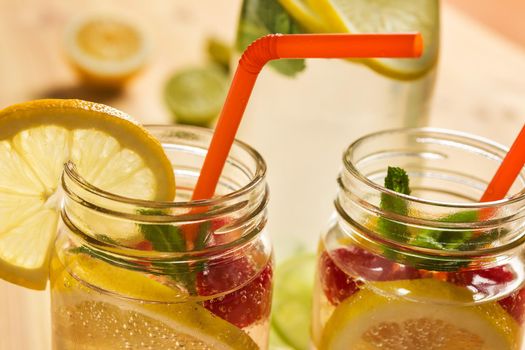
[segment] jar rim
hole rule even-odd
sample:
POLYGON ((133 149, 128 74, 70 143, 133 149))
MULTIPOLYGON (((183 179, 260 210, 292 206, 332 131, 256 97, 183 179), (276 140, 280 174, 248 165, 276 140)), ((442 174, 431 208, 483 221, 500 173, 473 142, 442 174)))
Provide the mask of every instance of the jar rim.
MULTIPOLYGON (((268 202, 268 190, 265 181, 267 166, 260 153, 247 144, 239 140, 234 140, 233 146, 248 156, 252 164, 250 173, 247 177, 246 183, 226 194, 209 199, 193 201, 162 201, 138 199, 123 196, 106 191, 90 183, 79 174, 74 163, 70 161, 65 164, 62 180, 62 186, 66 193, 67 198, 83 206, 100 212, 110 216, 119 216, 128 220, 156 225, 177 224, 196 224, 217 218, 245 208, 250 208, 242 217, 243 221, 225 225, 225 229, 232 230, 246 226, 245 221, 252 221, 259 217, 264 211, 268 202), (247 205, 246 200, 253 190, 259 194, 253 206, 247 205), (119 205, 119 209, 109 209, 110 203, 119 205), (94 197, 95 201, 88 200, 84 198, 86 194, 94 197), (132 208, 131 212, 126 212, 123 208, 132 208), (106 203, 101 206, 98 202, 106 203)), ((62 219, 77 238, 100 250, 113 252, 118 255, 137 258, 144 257, 157 259, 196 260, 234 250, 253 240, 261 231, 257 228, 252 229, 245 234, 232 241, 202 248, 192 250, 176 251, 145 251, 123 244, 106 241, 80 231, 72 222, 63 207, 62 214, 62 219)), ((197 136, 202 135, 210 139, 213 134, 213 130, 201 127, 185 126, 147 125, 146 128, 151 131, 175 131, 197 136)), ((197 146, 182 146, 189 149, 195 148, 200 154, 201 148, 197 146)), ((170 145, 170 140, 162 141, 160 136, 161 143, 170 145)), ((230 159, 229 161, 243 163, 239 160, 230 159)), ((166 134, 165 139, 171 136, 166 134)))
MULTIPOLYGON (((431 133, 447 137, 454 137, 482 144, 489 147, 494 151, 506 154, 509 150, 509 148, 487 138, 464 132, 442 128, 428 127, 421 128, 399 128, 380 131, 368 134, 359 138, 349 145, 343 154, 343 163, 346 170, 360 182, 367 186, 372 188, 380 193, 384 193, 390 196, 400 198, 408 202, 411 202, 446 208, 465 209, 483 209, 498 208, 504 205, 514 204, 518 202, 525 201, 525 187, 517 193, 503 199, 485 202, 472 203, 432 200, 410 195, 399 193, 388 189, 376 183, 359 171, 352 161, 352 157, 357 148, 369 140, 390 134, 420 134, 431 133)), ((525 177, 525 171, 523 168, 520 173, 522 177, 525 177)))
MULTIPOLYGON (((115 194, 104 190, 90 183, 79 174, 74 163, 69 160, 64 167, 64 171, 71 180, 78 186, 84 190, 96 196, 111 200, 119 203, 135 205, 147 208, 156 209, 183 208, 198 208, 216 206, 231 200, 242 196, 254 189, 264 181, 267 169, 266 163, 258 151, 242 141, 235 139, 233 144, 239 147, 254 159, 256 164, 256 168, 253 177, 247 184, 236 190, 221 196, 203 200, 185 201, 165 201, 138 199, 115 194)), ((143 126, 148 130, 162 128, 176 128, 182 130, 203 132, 209 135, 213 135, 213 130, 208 128, 193 126, 171 126, 156 124, 148 124, 143 126)))

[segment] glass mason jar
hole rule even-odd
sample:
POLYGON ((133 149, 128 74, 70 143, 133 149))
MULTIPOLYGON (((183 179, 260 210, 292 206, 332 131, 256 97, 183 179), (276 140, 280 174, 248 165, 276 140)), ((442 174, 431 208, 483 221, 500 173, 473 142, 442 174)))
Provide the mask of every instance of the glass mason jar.
POLYGON ((338 1, 316 0, 243 0, 237 32, 235 65, 239 56, 254 39, 272 33, 308 33, 324 31, 341 32, 341 28, 330 28, 338 21, 323 16, 333 16, 333 12, 317 10, 323 3, 346 4, 349 10, 355 5, 362 16, 360 23, 381 18, 384 26, 379 28, 367 27, 366 32, 413 31, 411 17, 423 18, 425 27, 424 41, 434 45, 425 46, 425 52, 429 52, 431 68, 414 77, 400 77, 384 66, 371 64, 371 61, 334 59, 281 60, 269 62, 259 75, 238 134, 240 139, 247 140, 264 155, 269 167, 268 182, 273 190, 269 211, 272 218, 269 228, 277 250, 281 253, 290 253, 292 242, 309 242, 310 247, 317 238, 311 227, 322 227, 323 221, 331 212, 330 203, 336 190, 326 191, 333 181, 333 175, 340 167, 339 154, 348 141, 365 134, 387 128, 427 126, 429 109, 433 90, 439 50, 439 0, 430 0, 389 2, 342 0, 338 1), (295 186, 294 177, 285 175, 293 172, 300 175, 310 186, 307 192, 300 186, 295 186), (310 16, 327 25, 327 28, 316 28, 308 24, 310 16), (419 9, 418 13, 409 13, 410 4, 416 4, 412 10, 419 9), (319 201, 319 205, 311 205, 312 197, 319 201), (312 232, 311 236, 304 237, 306 232, 312 232), (267 142, 270 135, 275 142, 267 142), (321 148, 318 142, 319 138, 323 140, 321 148), (410 20, 404 25, 404 19, 410 20), (292 154, 295 160, 290 162, 292 154))
POLYGON ((210 349, 230 347, 234 349, 265 349, 267 345, 272 288, 272 250, 266 231, 268 191, 265 181, 266 164, 256 151, 242 142, 235 142, 217 188, 217 196, 209 200, 189 202, 212 135, 212 130, 190 127, 168 127, 154 126, 147 129, 161 141, 168 156, 174 165, 177 188, 176 202, 156 202, 124 198, 103 191, 85 182, 78 174, 73 164, 67 164, 63 175, 62 186, 65 193, 61 224, 51 264, 51 285, 53 349, 210 349), (197 236, 194 241, 187 240, 188 235, 197 236))
POLYGON ((436 129, 425 128, 393 130, 371 134, 356 141, 347 149, 343 157, 344 167, 338 179, 340 189, 335 202, 336 214, 320 240, 313 306, 312 337, 317 349, 520 349, 523 345, 523 322, 525 318, 524 259, 525 219, 525 170, 521 173, 504 200, 481 203, 477 202, 506 153, 505 148, 488 140, 461 133, 436 129), (407 172, 411 191, 409 196, 382 187, 388 167, 401 167, 407 172))

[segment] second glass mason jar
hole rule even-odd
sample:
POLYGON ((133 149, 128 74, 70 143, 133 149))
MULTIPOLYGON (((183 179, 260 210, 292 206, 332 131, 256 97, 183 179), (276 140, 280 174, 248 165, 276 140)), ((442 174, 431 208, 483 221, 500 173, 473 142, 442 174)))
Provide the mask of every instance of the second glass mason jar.
POLYGON ((189 202, 213 131, 191 127, 148 127, 151 133, 161 141, 174 167, 177 187, 176 202, 151 202, 120 197, 95 188, 80 177, 73 164, 67 164, 62 181, 65 198, 62 214, 62 222, 51 263, 51 284, 53 348, 57 350, 110 349, 267 349, 272 288, 272 249, 265 229, 268 191, 265 181, 266 165, 258 153, 246 144, 235 142, 219 183, 215 199, 189 202), (190 234, 197 239, 188 240, 190 234))
POLYGON ((524 345, 523 322, 525 318, 524 257, 525 223, 525 171, 521 172, 505 199, 492 202, 478 203, 479 199, 506 153, 505 148, 487 140, 461 133, 434 129, 400 129, 372 134, 355 141, 344 154, 344 167, 339 178, 340 191, 335 202, 336 214, 320 241, 313 307, 312 335, 314 344, 318 349, 406 349, 410 350, 421 349, 521 349, 524 345), (400 171, 389 167, 403 168, 408 175, 410 192, 401 194, 382 186, 387 175, 401 187, 407 181, 400 171))

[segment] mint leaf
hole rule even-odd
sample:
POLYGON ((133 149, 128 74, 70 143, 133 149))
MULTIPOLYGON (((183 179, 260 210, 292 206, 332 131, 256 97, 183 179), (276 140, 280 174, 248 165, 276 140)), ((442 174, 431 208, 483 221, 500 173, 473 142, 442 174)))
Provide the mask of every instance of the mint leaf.
MULTIPOLYGON (((384 181, 385 188, 400 193, 410 195, 409 180, 407 173, 402 168, 394 167, 388 167, 387 174, 384 181)), ((401 242, 406 242, 409 238, 406 225, 397 223, 383 217, 380 217, 378 223, 378 231, 385 237, 401 242)), ((402 215, 407 215, 408 211, 408 208, 405 200, 403 199, 387 193, 382 193, 381 196, 380 208, 385 211, 402 215)))
POLYGON ((178 227, 167 225, 162 225, 140 224, 140 229, 143 234, 145 239, 152 243, 153 248, 158 251, 165 252, 184 252, 186 249, 186 242, 182 233, 178 227))
MULTIPOLYGON (((466 250, 467 247, 473 237, 473 232, 469 231, 463 231, 459 232, 455 231, 422 229, 424 230, 418 230, 412 239, 411 244, 421 247, 448 250, 466 250)), ((440 222, 457 223, 461 223, 476 222, 478 219, 478 215, 477 211, 465 211, 461 212, 458 212, 439 219, 440 222)))
MULTIPOLYGON (((277 0, 255 0, 253 1, 245 1, 241 10, 241 19, 238 27, 237 40, 237 47, 238 51, 242 52, 255 40, 265 35, 275 33, 292 34, 303 33, 300 27, 278 2, 277 0)), ((287 59, 269 62, 270 66, 285 75, 291 77, 304 70, 306 66, 304 59, 287 59)))
MULTIPOLYGON (((407 226, 386 219, 381 217, 378 222, 378 232, 386 237, 401 242, 406 242, 414 246, 442 250, 466 251, 490 243, 503 234, 500 230, 494 230, 476 235, 471 231, 461 231, 433 229, 413 229, 409 232, 407 226)), ((468 259, 447 260, 436 257, 429 260, 414 256, 396 253, 385 246, 384 255, 389 258, 409 263, 417 268, 422 268, 440 271, 455 271, 469 264, 468 259)), ((401 168, 389 167, 385 181, 385 187, 398 193, 410 194, 409 179, 405 171, 401 168)), ((407 204, 403 199, 384 193, 381 196, 380 208, 383 210, 407 216, 408 210, 407 204)), ((454 213, 438 219, 437 222, 450 223, 473 223, 479 220, 478 211, 469 210, 454 213)))

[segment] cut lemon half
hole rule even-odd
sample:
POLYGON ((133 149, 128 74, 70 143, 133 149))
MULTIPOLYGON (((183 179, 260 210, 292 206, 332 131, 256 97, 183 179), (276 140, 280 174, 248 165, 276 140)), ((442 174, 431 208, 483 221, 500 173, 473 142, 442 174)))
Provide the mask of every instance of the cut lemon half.
POLYGON ((171 163, 164 153, 161 144, 125 114, 107 106, 78 100, 39 100, 11 106, 0 112, 0 278, 34 289, 44 289, 47 281, 48 260, 51 243, 55 236, 59 214, 60 203, 57 192, 64 163, 70 160, 75 163, 79 174, 91 184, 106 191, 131 198, 162 200, 173 200, 175 192, 175 182, 171 163))
MULTIPOLYGON (((399 298, 393 298, 376 294, 369 290, 363 289, 343 302, 337 307, 327 323, 323 332, 320 349, 348 349, 351 343, 353 349, 406 349, 467 350, 518 349, 519 327, 509 314, 496 302, 470 306, 454 304, 430 304, 414 302, 399 298)), ((386 289, 404 289, 414 296, 425 297, 431 287, 432 295, 441 294, 453 297, 458 295, 461 300, 450 300, 454 302, 461 301, 464 294, 460 289, 465 289, 445 282, 434 280, 412 280, 406 281, 381 282, 386 289)))
POLYGON ((360 61, 379 73, 394 79, 405 80, 417 79, 431 70, 437 62, 439 46, 439 2, 435 0, 394 0, 390 1, 380 0, 279 0, 284 8, 300 23, 307 29, 316 28, 313 32, 372 33, 419 32, 423 35, 424 48, 422 57, 415 59, 364 59, 360 61))
POLYGON ((52 262, 53 274, 52 288, 53 298, 54 344, 56 348, 84 350, 96 349, 100 350, 121 348, 138 349, 172 349, 175 343, 178 348, 193 349, 254 350, 259 348, 255 343, 244 331, 216 316, 199 304, 192 302, 148 303, 118 298, 88 289, 82 282, 86 282, 104 290, 117 293, 124 290, 125 296, 145 301, 153 296, 158 300, 174 300, 181 292, 160 283, 144 274, 120 268, 83 254, 75 254, 69 260, 65 269, 55 255, 52 262), (82 276, 76 275, 79 270, 82 276))
POLYGON ((74 20, 66 30, 65 47, 67 55, 72 63, 89 82, 101 85, 119 85, 135 74, 145 63, 150 51, 150 41, 141 28, 130 20, 113 15, 99 15, 88 16, 74 20))

